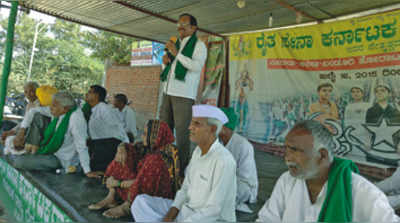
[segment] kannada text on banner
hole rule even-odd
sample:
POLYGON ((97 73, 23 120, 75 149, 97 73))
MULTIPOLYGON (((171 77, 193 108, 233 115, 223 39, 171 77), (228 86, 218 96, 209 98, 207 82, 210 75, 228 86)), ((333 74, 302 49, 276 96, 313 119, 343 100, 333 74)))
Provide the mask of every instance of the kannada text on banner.
POLYGON ((336 154, 360 161, 390 165, 396 165, 400 157, 397 153, 400 140, 400 10, 386 13, 317 25, 274 31, 230 36, 230 65, 231 106, 235 108, 240 120, 236 130, 252 140, 264 143, 282 144, 287 133, 297 120, 312 119, 321 121, 335 136, 337 148, 336 154))

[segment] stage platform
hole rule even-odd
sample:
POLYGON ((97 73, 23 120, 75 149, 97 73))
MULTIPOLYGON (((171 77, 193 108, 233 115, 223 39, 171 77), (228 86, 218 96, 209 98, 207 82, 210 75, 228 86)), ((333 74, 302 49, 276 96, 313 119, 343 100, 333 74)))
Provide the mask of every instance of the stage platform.
MULTIPOLYGON (((101 199, 105 196, 107 192, 106 188, 102 185, 100 180, 87 178, 82 174, 69 174, 59 175, 54 172, 44 172, 16 170, 11 164, 8 156, 2 156, 0 160, 1 189, 6 193, 0 193, 6 216, 10 220, 21 222, 132 222, 133 218, 131 216, 116 220, 106 218, 101 215, 103 211, 89 211, 87 208, 88 205, 101 199), (5 203, 3 200, 9 200, 5 203)), ((247 222, 256 221, 257 213, 271 193, 276 181, 280 175, 286 170, 286 166, 281 158, 262 151, 256 150, 255 152, 260 185, 259 198, 257 203, 249 205, 255 211, 251 214, 237 212, 238 221, 243 222, 247 222)))
MULTIPOLYGON (((133 218, 131 216, 116 220, 106 218, 102 216, 102 211, 88 211, 87 206, 92 203, 96 202, 103 198, 107 193, 106 188, 102 185, 100 180, 87 178, 82 173, 78 174, 68 174, 60 175, 53 172, 47 172, 27 171, 17 170, 11 165, 7 156, 1 156, 0 161, 0 174, 1 178, 0 187, 0 209, 3 205, 6 220, 22 222, 132 222, 133 218)), ((255 155, 259 181, 259 193, 257 203, 249 205, 253 212, 252 214, 237 212, 237 218, 239 222, 253 222, 256 220, 258 211, 269 197, 278 178, 287 168, 283 160, 282 148, 278 148, 268 145, 258 144, 254 143, 255 149, 255 155)), ((362 174, 371 180, 377 180, 390 175, 393 169, 382 169, 359 165, 362 174)))

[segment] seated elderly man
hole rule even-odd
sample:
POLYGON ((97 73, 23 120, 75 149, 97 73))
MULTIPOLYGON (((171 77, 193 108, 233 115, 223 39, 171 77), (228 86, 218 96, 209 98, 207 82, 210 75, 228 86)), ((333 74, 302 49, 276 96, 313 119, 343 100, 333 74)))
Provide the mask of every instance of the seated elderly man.
POLYGON ((122 142, 129 143, 128 137, 123 127, 123 124, 115 109, 105 103, 105 100, 107 93, 106 89, 98 85, 92 85, 90 88, 86 96, 86 101, 89 105, 91 109, 91 114, 88 123, 90 141, 88 145, 91 158, 91 169, 97 173, 98 175, 103 174, 107 167, 114 158, 117 151, 118 145, 122 142))
POLYGON ((227 122, 227 118, 223 112, 216 107, 208 105, 196 105, 192 107, 193 113, 191 123, 189 127, 191 141, 198 144, 193 154, 190 162, 186 170, 186 175, 182 186, 176 195, 174 201, 168 199, 146 195, 140 195, 136 197, 131 207, 132 214, 136 222, 170 222, 174 221, 183 222, 208 222, 223 221, 236 222, 235 209, 236 187, 236 166, 234 158, 229 151, 225 149, 223 145, 219 143, 217 137, 223 124, 227 122))
POLYGON ((384 192, 387 196, 390 204, 393 208, 397 210, 400 209, 400 167, 398 167, 395 172, 391 176, 380 182, 375 185, 384 192))
POLYGON ((255 203, 257 199, 258 187, 258 182, 256 165, 254 157, 254 149, 247 139, 234 132, 238 120, 233 108, 220 108, 227 116, 229 121, 223 126, 221 131, 219 137, 225 147, 231 152, 233 156, 236 161, 237 171, 236 169, 237 184, 236 210, 249 213, 253 212, 249 208, 246 203, 255 203))
MULTIPOLYGON (((5 143, 5 147, 4 154, 10 154, 19 155, 28 152, 34 148, 38 148, 44 132, 51 119, 50 117, 50 113, 41 114, 36 112, 32 112, 32 110, 42 107, 48 109, 51 103, 52 97, 57 91, 57 89, 51 86, 45 85, 44 86, 37 88, 35 94, 40 105, 34 108, 30 108, 25 115, 23 120, 20 124, 16 136, 7 137, 5 143), (26 121, 29 120, 29 123, 26 121)), ((28 93, 33 99, 32 92, 28 92, 28 93)))
POLYGON ((128 100, 126 95, 124 94, 116 94, 113 100, 113 104, 116 109, 118 109, 117 112, 120 116, 124 129, 128 136, 130 142, 134 142, 135 137, 137 137, 136 115, 136 113, 132 108, 128 106, 128 100))
MULTIPOLYGON (((36 89, 40 86, 35 82, 30 81, 30 82, 25 83, 24 88, 24 94, 28 102, 27 106, 25 108, 25 114, 32 108, 40 106, 40 104, 38 99, 36 95, 36 89)), ((16 126, 10 130, 6 131, 3 132, 1 137, 3 142, 5 141, 8 136, 12 136, 16 134, 20 126, 21 125, 18 125, 16 126)))
POLYGON ((358 170, 354 163, 349 160, 334 158, 332 154, 335 145, 331 133, 319 121, 309 120, 297 123, 286 137, 285 144, 286 148, 285 155, 285 161, 289 169, 279 178, 269 199, 259 212, 259 217, 257 221, 264 222, 383 222, 400 222, 399 217, 395 215, 394 211, 390 206, 386 197, 377 187, 361 176, 357 174, 358 170))
MULTIPOLYGON (((89 177, 93 177, 93 175, 90 171, 88 150, 86 146, 87 132, 87 126, 81 109, 78 109, 72 96, 65 92, 59 92, 53 95, 53 99, 50 108, 51 115, 53 116, 52 120, 44 132, 44 138, 40 141, 40 146, 37 151, 32 152, 36 154, 32 154, 17 156, 14 160, 14 166, 19 169, 38 170, 52 170, 60 168, 66 173, 71 173, 76 172, 81 166, 85 174, 89 177)), ((30 112, 38 112, 46 114, 48 111, 47 107, 33 108, 30 112)), ((32 116, 28 114, 29 118, 25 121, 29 123, 32 119, 28 120, 32 116)))

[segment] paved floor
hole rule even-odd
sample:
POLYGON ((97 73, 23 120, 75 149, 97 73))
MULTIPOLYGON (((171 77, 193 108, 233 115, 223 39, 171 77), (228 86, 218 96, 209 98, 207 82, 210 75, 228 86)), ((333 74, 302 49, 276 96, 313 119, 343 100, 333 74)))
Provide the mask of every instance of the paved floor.
POLYGON ((259 183, 259 188, 258 199, 257 203, 250 206, 254 211, 253 214, 248 214, 237 212, 238 221, 244 222, 255 221, 258 212, 269 197, 277 180, 281 174, 287 170, 287 168, 282 158, 270 154, 259 150, 255 150, 256 165, 257 167, 259 183))
MULTIPOLYGON (((128 222, 133 220, 130 216, 119 220, 113 220, 107 219, 101 215, 102 211, 89 211, 87 208, 88 205, 101 199, 106 195, 107 191, 99 180, 86 178, 82 174, 60 175, 50 172, 21 171, 24 176, 28 178, 31 182, 59 206, 70 216, 76 221, 83 222, 128 222)), ((258 210, 261 208, 267 198, 268 198, 279 175, 286 170, 286 168, 281 158, 274 156, 262 151, 257 150, 255 153, 260 185, 259 190, 259 198, 257 203, 249 206, 254 210, 254 214, 237 213, 238 221, 245 222, 256 220, 258 210)))

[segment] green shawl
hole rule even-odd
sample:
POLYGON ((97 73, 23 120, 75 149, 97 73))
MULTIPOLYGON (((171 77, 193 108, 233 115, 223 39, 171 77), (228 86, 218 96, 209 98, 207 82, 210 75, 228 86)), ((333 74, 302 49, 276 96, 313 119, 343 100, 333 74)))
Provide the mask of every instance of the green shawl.
MULTIPOLYGON (((181 54, 187 57, 192 58, 193 53, 198 39, 194 33, 189 39, 185 46, 181 52, 181 54)), ((185 81, 185 77, 187 73, 187 68, 184 67, 179 60, 178 60, 176 64, 175 71, 175 79, 182 81, 185 81)), ((160 75, 160 77, 161 81, 165 82, 170 71, 172 64, 172 63, 176 58, 174 57, 170 63, 166 66, 160 75)), ((180 42, 179 38, 175 44, 175 45, 179 53, 180 46, 180 42)))
POLYGON ((58 127, 59 128, 56 128, 59 117, 55 117, 50 123, 45 130, 43 139, 40 143, 40 147, 37 153, 40 154, 46 155, 47 154, 52 154, 58 151, 61 146, 62 146, 64 139, 64 137, 67 131, 71 114, 78 108, 76 106, 72 108, 66 113, 58 127))
POLYGON ((338 158, 334 158, 333 164, 331 166, 328 179, 328 186, 325 200, 322 207, 319 215, 318 222, 352 222, 352 172, 358 173, 358 168, 351 160, 347 160, 338 158))

